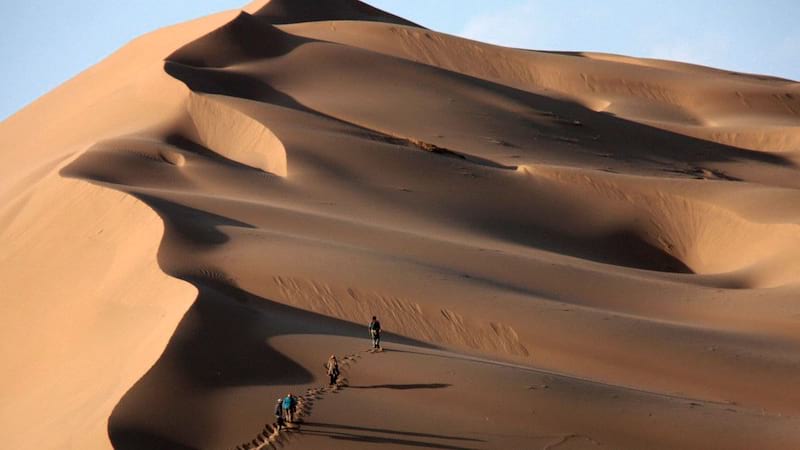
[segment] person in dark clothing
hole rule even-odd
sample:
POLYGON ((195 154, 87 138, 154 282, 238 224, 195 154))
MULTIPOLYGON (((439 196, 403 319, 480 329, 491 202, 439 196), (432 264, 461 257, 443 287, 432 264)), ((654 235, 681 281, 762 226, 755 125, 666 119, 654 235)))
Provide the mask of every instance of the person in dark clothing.
POLYGON ((285 423, 283 409, 282 405, 283 399, 278 397, 275 410, 276 422, 279 431, 285 427, 285 423))
POLYGON ((340 373, 338 362, 335 355, 331 355, 328 361, 325 366, 329 377, 330 378, 329 383, 332 386, 336 384, 338 377, 340 373))
POLYGON ((377 320, 376 316, 373 316, 368 328, 372 341, 373 345, 373 349, 381 349, 380 342, 381 326, 379 321, 377 320))

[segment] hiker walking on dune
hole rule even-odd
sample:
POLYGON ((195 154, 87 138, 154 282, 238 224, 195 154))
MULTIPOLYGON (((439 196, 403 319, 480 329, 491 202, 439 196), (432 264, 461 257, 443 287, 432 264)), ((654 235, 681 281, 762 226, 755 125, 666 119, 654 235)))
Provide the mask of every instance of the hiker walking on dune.
POLYGON ((325 366, 329 377, 330 378, 329 383, 332 386, 336 384, 338 377, 340 373, 338 361, 333 353, 327 362, 325 366))
POLYGON ((379 321, 377 320, 376 316, 373 316, 368 328, 373 344, 373 349, 381 349, 380 342, 381 326, 379 321))
POLYGON ((296 397, 290 392, 282 401, 282 407, 283 415, 285 422, 290 423, 294 423, 295 419, 295 413, 297 402, 296 397))
POLYGON ((283 410, 283 398, 278 398, 275 409, 276 423, 279 431, 285 427, 285 422, 283 410))

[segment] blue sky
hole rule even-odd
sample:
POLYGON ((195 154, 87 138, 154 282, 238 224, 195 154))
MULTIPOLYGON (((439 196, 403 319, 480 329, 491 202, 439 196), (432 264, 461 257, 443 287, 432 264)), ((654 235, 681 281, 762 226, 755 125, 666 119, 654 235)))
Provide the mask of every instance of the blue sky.
MULTIPOLYGON (((734 70, 767 74, 800 80, 800 1, 794 0, 638 0, 374 0, 369 3, 439 31, 503 45, 535 49, 596 51, 686 61, 734 70)), ((139 0, 135 1, 79 0, 56 2, 41 0, 1 0, 0 5, 0 85, 3 91, 0 101, 0 120, 5 118, 35 99, 110 54, 136 36, 163 26, 227 9, 241 7, 247 0, 139 0)))

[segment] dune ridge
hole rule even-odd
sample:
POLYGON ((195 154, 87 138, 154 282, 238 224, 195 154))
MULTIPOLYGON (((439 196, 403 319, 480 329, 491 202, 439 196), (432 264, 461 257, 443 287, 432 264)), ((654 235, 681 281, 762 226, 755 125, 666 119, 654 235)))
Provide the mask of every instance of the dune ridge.
MULTIPOLYGON (((752 222, 721 205, 714 204, 702 199, 690 198, 697 181, 683 181, 664 183, 654 190, 633 187, 647 179, 640 177, 569 169, 565 170, 527 166, 521 166, 518 170, 527 175, 544 178, 576 189, 583 195, 597 195, 630 205, 634 212, 633 223, 643 223, 652 227, 644 231, 650 242, 684 262, 694 273, 707 274, 740 272, 742 277, 756 283, 756 277, 748 277, 744 270, 754 266, 760 266, 767 260, 776 260, 781 263, 779 267, 760 268, 769 274, 767 284, 745 284, 741 287, 771 287, 796 280, 798 266, 789 262, 798 249, 798 223, 764 223, 752 222)), ((742 189, 740 195, 748 194, 742 189)))
POLYGON ((288 26, 294 33, 367 49, 536 92, 547 92, 579 103, 589 108, 699 138, 755 150, 788 151, 798 149, 800 137, 794 125, 800 112, 800 95, 795 81, 768 77, 727 72, 695 65, 607 54, 574 52, 535 52, 492 46, 456 37, 400 26, 386 28, 370 23, 354 23, 347 27, 325 26, 321 24, 303 23, 288 26), (731 122, 732 118, 746 116, 744 123, 731 122), (620 64, 626 64, 624 75, 620 76, 620 64))
POLYGON ((800 440, 796 389, 799 266, 797 152, 800 148, 798 83, 677 63, 589 53, 508 49, 437 33, 354 0, 319 2, 271 0, 146 35, 1 124, 2 143, 0 229, 2 289, 26 300, 4 297, 6 355, 16 370, 5 374, 2 430, 15 448, 42 447, 25 436, 48 429, 50 448, 223 448, 277 446, 289 448, 795 448, 800 440), (304 423, 293 432, 275 433, 269 421, 276 398, 290 391, 319 393, 325 378, 320 366, 332 352, 358 359, 335 395, 304 395, 304 423), (384 353, 366 353, 366 320, 378 314, 386 331, 384 353), (101 371, 108 383, 90 382, 101 371))

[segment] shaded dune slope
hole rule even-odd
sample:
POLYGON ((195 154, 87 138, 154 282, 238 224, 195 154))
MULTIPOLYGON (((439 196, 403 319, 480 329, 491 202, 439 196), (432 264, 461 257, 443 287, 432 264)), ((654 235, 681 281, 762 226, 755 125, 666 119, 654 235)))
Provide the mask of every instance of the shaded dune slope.
POLYGON ((405 19, 388 13, 356 0, 339 0, 320 2, 312 0, 271 0, 262 7, 254 12, 253 15, 267 20, 271 23, 276 24, 337 20, 371 21, 417 27, 419 26, 405 19))
MULTIPOLYGON (((536 52, 502 48, 435 33, 356 1, 313 2, 276 0, 230 17, 149 63, 167 78, 141 81, 134 97, 159 85, 170 90, 168 113, 114 135, 120 125, 112 120, 70 160, 58 165, 61 176, 92 182, 95 190, 125 192, 157 213, 165 225, 157 262, 163 271, 194 286, 199 292, 158 359, 117 403, 107 425, 114 448, 235 448, 263 431, 276 397, 320 384, 320 365, 330 353, 361 355, 365 322, 378 314, 389 333, 386 353, 366 356, 346 374, 349 386, 310 405, 307 426, 274 442, 292 448, 664 448, 795 448, 800 440, 796 381, 800 303, 794 298, 800 278, 798 163, 800 112, 798 83, 675 63, 609 55, 536 52)), ((0 225, 21 220, 24 202, 0 215, 0 225)))

